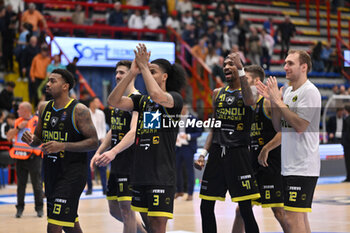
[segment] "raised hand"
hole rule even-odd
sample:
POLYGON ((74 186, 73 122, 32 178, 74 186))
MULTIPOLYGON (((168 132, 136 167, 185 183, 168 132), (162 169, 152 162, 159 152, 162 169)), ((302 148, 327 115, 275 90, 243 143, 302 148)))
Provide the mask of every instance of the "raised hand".
POLYGON ((241 61, 240 57, 238 53, 232 53, 228 55, 228 58, 232 60, 234 65, 236 66, 237 70, 239 70, 243 69, 243 65, 241 61))
POLYGON ((267 81, 267 84, 269 96, 269 100, 274 103, 276 104, 281 101, 282 101, 282 92, 283 88, 282 86, 279 90, 278 85, 278 83, 276 77, 274 77, 270 76, 267 81))
POLYGON ((134 51, 135 55, 135 60, 137 64, 140 69, 143 67, 148 66, 148 62, 150 58, 151 52, 149 51, 147 51, 145 44, 139 44, 134 51))
POLYGON ((259 80, 258 81, 256 84, 256 87, 258 91, 259 94, 264 97, 264 98, 269 100, 270 97, 268 91, 268 87, 259 80))

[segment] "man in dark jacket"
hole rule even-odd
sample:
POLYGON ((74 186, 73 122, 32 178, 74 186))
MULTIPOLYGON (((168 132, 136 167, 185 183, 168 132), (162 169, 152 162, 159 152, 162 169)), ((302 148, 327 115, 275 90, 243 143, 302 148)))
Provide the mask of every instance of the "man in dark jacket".
POLYGON ((343 181, 346 182, 350 182, 350 105, 346 105, 348 106, 345 106, 346 116, 343 122, 342 134, 342 138, 341 143, 343 145, 344 151, 344 156, 346 169, 347 175, 345 180, 343 181))
POLYGON ((329 119, 326 125, 326 129, 328 134, 328 142, 331 143, 340 143, 342 138, 342 127, 344 116, 344 109, 342 108, 337 108, 336 111, 336 115, 329 118, 329 119))
POLYGON ((288 53, 290 44, 290 40, 295 34, 296 30, 295 26, 291 21, 289 16, 285 16, 285 20, 278 26, 278 32, 280 33, 281 41, 281 46, 280 59, 284 59, 285 57, 288 53))
POLYGON ((2 109, 10 112, 13 106, 14 96, 13 92, 15 87, 15 83, 11 81, 9 82, 7 82, 6 85, 5 89, 2 90, 0 94, 0 109, 2 109))
MULTIPOLYGON (((176 143, 176 178, 176 191, 175 198, 179 197, 184 195, 183 188, 183 164, 185 165, 187 176, 187 193, 188 195, 186 200, 190 201, 193 200, 193 193, 195 181, 194 178, 194 169, 193 165, 194 161, 194 155, 197 150, 197 138, 201 136, 202 132, 202 128, 197 128, 195 123, 194 127, 180 127, 176 143)), ((181 114, 181 121, 183 121, 185 126, 186 126, 186 122, 196 122, 198 118, 194 117, 188 110, 189 106, 190 105, 186 104, 183 107, 181 114)))

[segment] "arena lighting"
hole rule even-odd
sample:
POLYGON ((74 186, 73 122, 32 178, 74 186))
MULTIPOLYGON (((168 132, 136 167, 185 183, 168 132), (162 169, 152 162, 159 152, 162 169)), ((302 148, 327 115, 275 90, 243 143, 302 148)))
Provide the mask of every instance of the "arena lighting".
MULTIPOLYGON (((143 43, 146 45, 147 49, 151 51, 151 61, 160 58, 168 59, 173 64, 175 61, 175 43, 171 42, 140 41, 132 40, 107 39, 68 37, 55 37, 54 39, 60 47, 69 60, 72 61, 74 57, 79 57, 78 66, 87 67, 115 67, 116 63, 121 60, 130 60, 134 59, 134 53, 133 51, 139 43, 143 43)), ((55 43, 51 43, 51 55, 59 54, 59 50, 55 43)), ((68 63, 66 59, 62 59, 62 64, 67 65, 68 63)))

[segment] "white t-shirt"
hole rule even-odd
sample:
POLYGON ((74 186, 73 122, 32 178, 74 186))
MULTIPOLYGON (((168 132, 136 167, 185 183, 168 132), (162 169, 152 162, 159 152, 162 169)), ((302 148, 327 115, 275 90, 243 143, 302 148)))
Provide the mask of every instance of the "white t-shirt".
POLYGON ((106 135, 106 125, 105 116, 104 112, 99 109, 96 109, 94 114, 90 109, 89 109, 91 116, 92 121, 96 129, 97 134, 98 138, 98 140, 104 139, 106 135))
POLYGON ((282 136, 282 144, 281 154, 282 170, 281 172, 283 176, 295 175, 298 176, 319 176, 320 172, 319 138, 319 128, 321 109, 321 95, 317 88, 308 80, 303 85, 293 92, 292 87, 288 87, 285 91, 283 96, 283 100, 286 105, 301 118, 309 122, 310 123, 305 132, 299 134, 282 118, 281 122, 282 136))

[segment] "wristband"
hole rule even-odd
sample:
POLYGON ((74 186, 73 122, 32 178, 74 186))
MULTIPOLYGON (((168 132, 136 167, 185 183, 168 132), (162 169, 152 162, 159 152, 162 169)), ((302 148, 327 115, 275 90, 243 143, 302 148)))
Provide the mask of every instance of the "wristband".
POLYGON ((205 157, 208 155, 208 151, 205 149, 204 148, 200 154, 201 157, 201 155, 205 157))
POLYGON ((241 70, 238 70, 239 77, 241 77, 245 76, 245 72, 242 68, 241 70))

